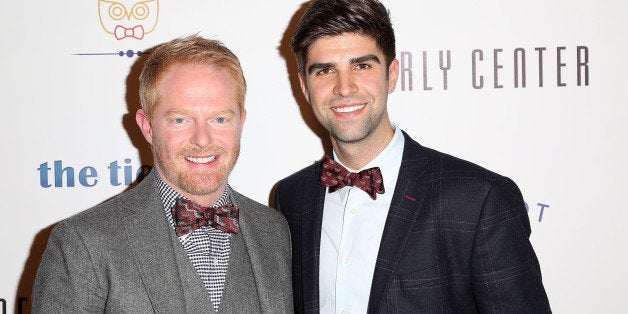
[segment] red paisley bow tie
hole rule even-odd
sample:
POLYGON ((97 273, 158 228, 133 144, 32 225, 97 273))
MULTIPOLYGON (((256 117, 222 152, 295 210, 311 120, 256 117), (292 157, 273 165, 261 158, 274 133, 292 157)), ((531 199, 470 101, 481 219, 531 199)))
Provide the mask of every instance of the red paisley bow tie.
POLYGON ((357 173, 350 172, 344 167, 330 158, 329 156, 325 156, 322 169, 319 184, 330 187, 329 191, 330 193, 340 189, 346 186, 354 186, 363 190, 369 194, 371 198, 375 200, 377 196, 376 194, 382 194, 385 192, 382 175, 379 167, 375 167, 363 170, 357 173))
POLYGON ((218 207, 203 207, 193 202, 182 197, 176 199, 174 206, 171 209, 172 216, 175 224, 175 230, 178 236, 184 235, 204 226, 210 226, 216 229, 229 233, 238 233, 240 230, 238 220, 239 212, 239 208, 232 204, 228 204, 218 207))

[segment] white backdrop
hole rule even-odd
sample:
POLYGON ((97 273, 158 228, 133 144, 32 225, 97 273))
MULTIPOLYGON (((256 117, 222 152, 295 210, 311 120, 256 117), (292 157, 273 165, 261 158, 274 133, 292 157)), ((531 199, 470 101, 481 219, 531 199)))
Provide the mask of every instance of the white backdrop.
MULTIPOLYGON (((388 103, 392 120, 422 144, 467 159, 516 180, 529 206, 533 244, 542 265, 543 281, 555 313, 622 313, 628 272, 624 264, 628 231, 622 226, 628 218, 625 202, 628 172, 628 39, 628 4, 625 0, 589 1, 421 1, 384 1, 390 10, 397 37, 397 50, 405 71, 388 103)), ((229 181, 237 190, 267 205, 272 187, 280 179, 322 157, 328 146, 326 136, 315 122, 296 85, 294 63, 286 44, 304 5, 299 1, 230 1, 119 1, 125 5, 107 10, 109 4, 95 0, 74 0, 62 3, 51 1, 3 1, 0 5, 0 79, 3 119, 0 125, 3 175, 0 184, 3 202, 0 223, 0 312, 29 312, 32 281, 52 225, 66 217, 100 203, 128 188, 140 166, 151 164, 150 154, 132 118, 138 106, 136 78, 141 65, 137 54, 161 42, 195 33, 222 41, 240 57, 249 86, 246 104, 248 114, 242 141, 241 157, 229 181), (109 14, 122 16, 120 24, 126 27, 142 25, 143 31, 136 29, 132 37, 118 39, 109 14), (133 8, 131 16, 145 18, 139 21, 125 17, 123 7, 133 8)))

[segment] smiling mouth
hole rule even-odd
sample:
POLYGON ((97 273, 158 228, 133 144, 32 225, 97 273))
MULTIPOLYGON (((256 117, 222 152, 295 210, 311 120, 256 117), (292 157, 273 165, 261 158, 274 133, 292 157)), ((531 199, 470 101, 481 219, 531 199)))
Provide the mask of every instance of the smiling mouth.
POLYGON ((186 157, 185 159, 193 163, 200 164, 204 164, 209 163, 215 160, 216 158, 215 154, 214 156, 206 157, 198 157, 200 158, 194 157, 186 157))
POLYGON ((357 105, 340 107, 336 107, 332 108, 333 111, 339 113, 349 113, 354 112, 360 110, 365 107, 365 104, 361 104, 357 105))

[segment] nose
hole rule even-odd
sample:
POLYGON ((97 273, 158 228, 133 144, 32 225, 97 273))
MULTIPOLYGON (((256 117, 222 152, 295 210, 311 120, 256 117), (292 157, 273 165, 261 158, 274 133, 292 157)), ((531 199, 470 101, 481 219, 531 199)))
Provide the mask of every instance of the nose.
POLYGON ((210 126, 204 123, 196 123, 194 127, 193 133, 191 139, 192 144, 197 146, 203 148, 207 147, 212 141, 211 130, 210 126))
POLYGON ((334 89, 334 94, 344 97, 350 96, 356 92, 357 92, 357 87, 351 74, 352 73, 342 72, 337 75, 336 82, 334 89))

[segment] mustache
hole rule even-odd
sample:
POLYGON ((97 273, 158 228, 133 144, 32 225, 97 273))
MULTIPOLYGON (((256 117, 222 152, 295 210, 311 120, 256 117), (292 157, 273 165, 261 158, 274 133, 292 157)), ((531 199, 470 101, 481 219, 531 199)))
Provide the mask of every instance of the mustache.
POLYGON ((213 146, 202 148, 203 149, 195 148, 185 148, 180 151, 180 154, 188 156, 201 156, 218 155, 225 154, 226 152, 225 148, 223 146, 219 145, 211 145, 213 146))

